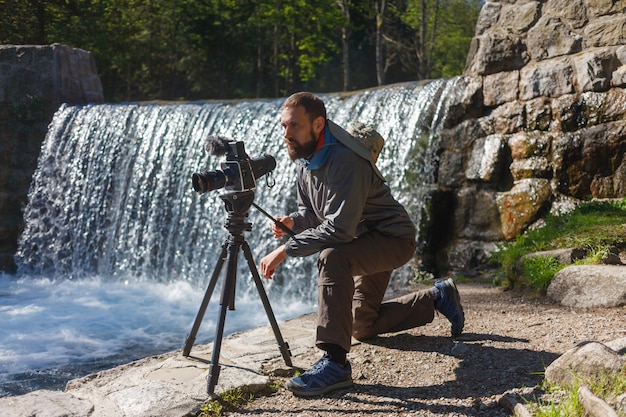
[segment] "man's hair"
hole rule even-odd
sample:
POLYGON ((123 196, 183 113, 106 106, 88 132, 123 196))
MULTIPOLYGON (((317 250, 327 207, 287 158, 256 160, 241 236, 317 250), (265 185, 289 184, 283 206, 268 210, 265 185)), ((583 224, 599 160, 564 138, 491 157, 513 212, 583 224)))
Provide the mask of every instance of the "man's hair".
POLYGON ((311 122, 315 120, 318 117, 322 117, 326 120, 326 110, 324 102, 317 96, 308 92, 297 92, 288 97, 281 107, 281 110, 285 108, 292 108, 300 106, 303 107, 311 122))

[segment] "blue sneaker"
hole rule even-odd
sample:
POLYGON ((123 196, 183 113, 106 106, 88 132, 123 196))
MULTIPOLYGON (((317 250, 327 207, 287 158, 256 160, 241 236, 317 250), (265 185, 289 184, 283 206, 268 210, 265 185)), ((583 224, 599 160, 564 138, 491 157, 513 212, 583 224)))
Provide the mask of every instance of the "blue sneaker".
POLYGON ((451 322, 451 333, 453 337, 461 336, 464 326, 464 312, 460 300, 460 296, 453 279, 449 278, 445 280, 436 282, 435 286, 440 292, 440 297, 435 302, 435 309, 444 315, 451 322))
POLYGON ((322 395, 336 389, 349 387, 353 385, 351 374, 351 366, 348 361, 343 368, 335 362, 331 361, 328 355, 324 355, 321 359, 316 362, 310 369, 299 376, 291 379, 286 383, 285 387, 295 395, 307 397, 322 395))

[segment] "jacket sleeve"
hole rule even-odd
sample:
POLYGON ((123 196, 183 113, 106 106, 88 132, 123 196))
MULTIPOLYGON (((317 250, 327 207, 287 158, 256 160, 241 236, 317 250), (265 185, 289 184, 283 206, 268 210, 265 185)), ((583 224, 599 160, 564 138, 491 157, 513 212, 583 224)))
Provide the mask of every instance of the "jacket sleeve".
POLYGON ((327 174, 323 183, 319 185, 317 192, 321 194, 312 198, 320 198, 324 203, 320 220, 313 212, 312 205, 299 185, 299 196, 300 210, 294 218, 294 228, 297 234, 286 242, 286 250, 288 255, 298 257, 311 255, 334 244, 349 242, 355 238, 372 179, 373 172, 368 162, 349 151, 347 159, 335 158, 330 158, 324 166, 327 174), (312 214, 316 220, 312 222, 312 214))
MULTIPOLYGON (((298 211, 289 215, 294 221, 293 232, 299 233, 307 229, 313 228, 319 225, 320 221, 316 215, 310 200, 304 191, 302 182, 300 179, 297 183, 297 193, 298 211)), ((305 170, 302 175, 307 175, 305 170)))

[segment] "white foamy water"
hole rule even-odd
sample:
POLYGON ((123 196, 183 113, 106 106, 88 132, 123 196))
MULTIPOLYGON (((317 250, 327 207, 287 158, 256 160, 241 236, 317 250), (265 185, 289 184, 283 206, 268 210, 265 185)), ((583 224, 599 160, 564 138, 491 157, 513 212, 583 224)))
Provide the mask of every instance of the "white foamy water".
MULTIPOLYGON (((200 306, 205 290, 196 288, 187 282, 113 282, 98 277, 52 281, 45 278, 0 276, 0 390, 0 396, 23 394, 38 388, 63 389, 67 380, 133 360, 160 353, 182 349, 200 306)), ((259 299, 252 295, 237 298, 234 311, 226 312, 225 334, 270 324, 259 299)), ((197 336, 195 345, 204 344, 213 340, 217 320, 220 294, 218 289, 214 292, 197 336)), ((312 311, 311 303, 292 302, 287 305, 270 300, 278 322, 312 311)), ((249 279, 241 275, 237 280, 249 279)))

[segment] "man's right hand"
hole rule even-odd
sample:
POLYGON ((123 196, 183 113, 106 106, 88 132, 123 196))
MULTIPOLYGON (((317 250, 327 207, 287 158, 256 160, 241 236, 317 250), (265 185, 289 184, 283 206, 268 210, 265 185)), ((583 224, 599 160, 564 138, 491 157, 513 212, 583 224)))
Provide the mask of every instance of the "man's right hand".
POLYGON ((281 245, 276 249, 269 254, 262 258, 260 264, 260 269, 261 275, 268 279, 271 279, 276 269, 287 257, 285 249, 285 245, 281 245))
MULTIPOLYGON (((272 223, 272 231, 275 238, 280 238, 286 235, 287 233, 280 227, 279 227, 277 223, 272 223)), ((291 217, 287 216, 283 217, 278 217, 276 220, 284 224, 287 228, 292 229, 294 225, 294 221, 291 217)))

